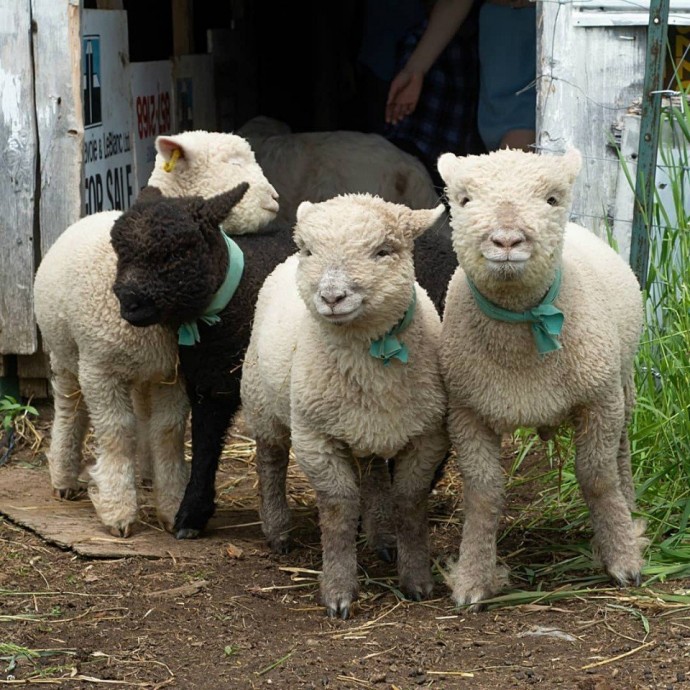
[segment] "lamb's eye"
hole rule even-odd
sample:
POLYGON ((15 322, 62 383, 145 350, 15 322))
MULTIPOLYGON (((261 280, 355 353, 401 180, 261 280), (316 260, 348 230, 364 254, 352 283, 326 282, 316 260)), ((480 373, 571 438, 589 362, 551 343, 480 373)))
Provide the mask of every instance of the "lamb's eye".
POLYGON ((551 196, 547 199, 547 203, 551 206, 555 206, 558 205, 558 201, 557 197, 553 196, 551 196))
POLYGON ((381 258, 389 256, 391 256, 393 252, 392 248, 388 247, 382 247, 377 250, 377 251, 375 255, 376 258, 381 258))
POLYGON ((460 198, 458 204, 462 207, 466 206, 466 204, 470 202, 470 198, 466 196, 460 198))
POLYGON ((305 247, 302 247, 301 252, 303 256, 308 257, 312 256, 312 251, 309 249, 305 247))

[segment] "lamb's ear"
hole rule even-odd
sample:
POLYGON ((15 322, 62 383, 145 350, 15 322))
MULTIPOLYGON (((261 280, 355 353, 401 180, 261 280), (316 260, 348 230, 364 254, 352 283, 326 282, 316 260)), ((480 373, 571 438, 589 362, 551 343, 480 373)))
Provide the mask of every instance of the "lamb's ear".
POLYGON ((229 191, 218 195, 204 201, 201 208, 201 216, 214 228, 220 225, 228 216, 232 210, 241 200, 249 188, 248 182, 244 182, 229 191))
POLYGON ((443 180, 447 185, 450 184, 451 180, 456 179, 462 168, 462 160, 458 157, 451 153, 445 153, 440 156, 437 163, 437 168, 443 180))
POLYGON ((445 208, 441 203, 433 209, 426 209, 416 210, 406 209, 401 220, 403 221, 405 236, 410 239, 414 239, 433 226, 443 215, 445 208))
POLYGON ((309 209, 313 206, 312 202, 306 201, 302 201, 298 207, 296 213, 296 217, 297 221, 302 221, 309 209))
POLYGON ((160 189, 154 186, 147 186, 141 189, 136 199, 137 202, 150 202, 155 201, 163 197, 163 195, 160 189))
POLYGON ((575 148, 571 148, 559 159, 558 164, 567 176, 570 184, 574 182, 580 172, 582 163, 582 157, 580 151, 575 148))
POLYGON ((156 150, 160 154, 164 161, 164 171, 171 172, 180 160, 188 160, 190 152, 187 147, 183 146, 178 137, 174 135, 170 136, 158 136, 155 141, 156 150))

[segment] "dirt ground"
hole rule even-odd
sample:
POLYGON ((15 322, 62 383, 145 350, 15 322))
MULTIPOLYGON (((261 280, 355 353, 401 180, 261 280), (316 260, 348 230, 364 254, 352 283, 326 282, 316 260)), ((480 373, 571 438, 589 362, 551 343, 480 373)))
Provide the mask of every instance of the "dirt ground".
MULTIPOLYGON (((395 566, 380 563, 363 545, 360 550, 361 592, 350 621, 328 620, 318 602, 319 536, 316 509, 304 478, 293 467, 289 481, 295 520, 294 551, 286 556, 274 556, 265 545, 258 522, 250 444, 235 438, 225 452, 218 482, 220 511, 231 519, 217 551, 202 560, 186 557, 87 559, 51 545, 6 519, 0 519, 0 685, 55 685, 70 688, 132 687, 213 690, 220 688, 332 688, 408 690, 412 688, 570 688, 580 690, 690 688, 690 614, 687 608, 662 602, 653 592, 687 592, 690 581, 674 581, 649 590, 619 591, 606 585, 581 597, 493 609, 475 615, 454 608, 439 570, 457 550, 460 534, 461 489, 455 468, 451 467, 431 499, 432 549, 438 581, 433 600, 411 604, 395 595, 395 566)), ((45 439, 38 450, 19 449, 0 472, 11 472, 14 467, 35 468, 37 480, 46 482, 45 439)), ((531 535, 514 531, 499 546, 509 565, 530 545, 531 535)), ((507 519, 529 506, 530 482, 516 499, 512 497, 507 519)), ((47 437, 49 430, 49 408, 42 408, 38 430, 47 437)), ((575 574, 570 589, 597 570, 575 574)), ((549 582, 543 588, 553 590, 559 583, 549 582)))

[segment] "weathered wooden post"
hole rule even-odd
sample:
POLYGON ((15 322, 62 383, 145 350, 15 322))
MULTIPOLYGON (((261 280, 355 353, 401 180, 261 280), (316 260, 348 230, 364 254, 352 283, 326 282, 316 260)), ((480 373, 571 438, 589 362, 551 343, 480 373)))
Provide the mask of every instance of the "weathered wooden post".
POLYGON ((649 256, 649 228, 653 206, 659 134, 665 53, 667 39, 669 6, 671 0, 651 0, 648 32, 647 53, 645 69, 638 155, 637 173, 631 243, 630 262, 640 284, 644 289, 647 280, 649 256))

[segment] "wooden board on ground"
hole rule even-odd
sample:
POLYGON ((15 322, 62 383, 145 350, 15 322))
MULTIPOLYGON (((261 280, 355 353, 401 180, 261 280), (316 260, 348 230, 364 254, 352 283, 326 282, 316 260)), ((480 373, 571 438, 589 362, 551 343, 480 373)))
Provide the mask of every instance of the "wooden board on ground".
POLYGON ((140 524, 135 534, 126 540, 109 535, 96 516, 93 506, 86 495, 75 501, 58 501, 52 497, 49 476, 46 470, 5 467, 0 470, 0 513, 15 523, 32 530, 48 542, 70 549, 82 556, 105 558, 136 556, 159 558, 183 558, 200 559, 222 550, 242 553, 242 548, 228 543, 238 535, 263 545, 256 512, 248 510, 222 514, 212 520, 202 539, 177 541, 171 534, 145 524, 140 524))

